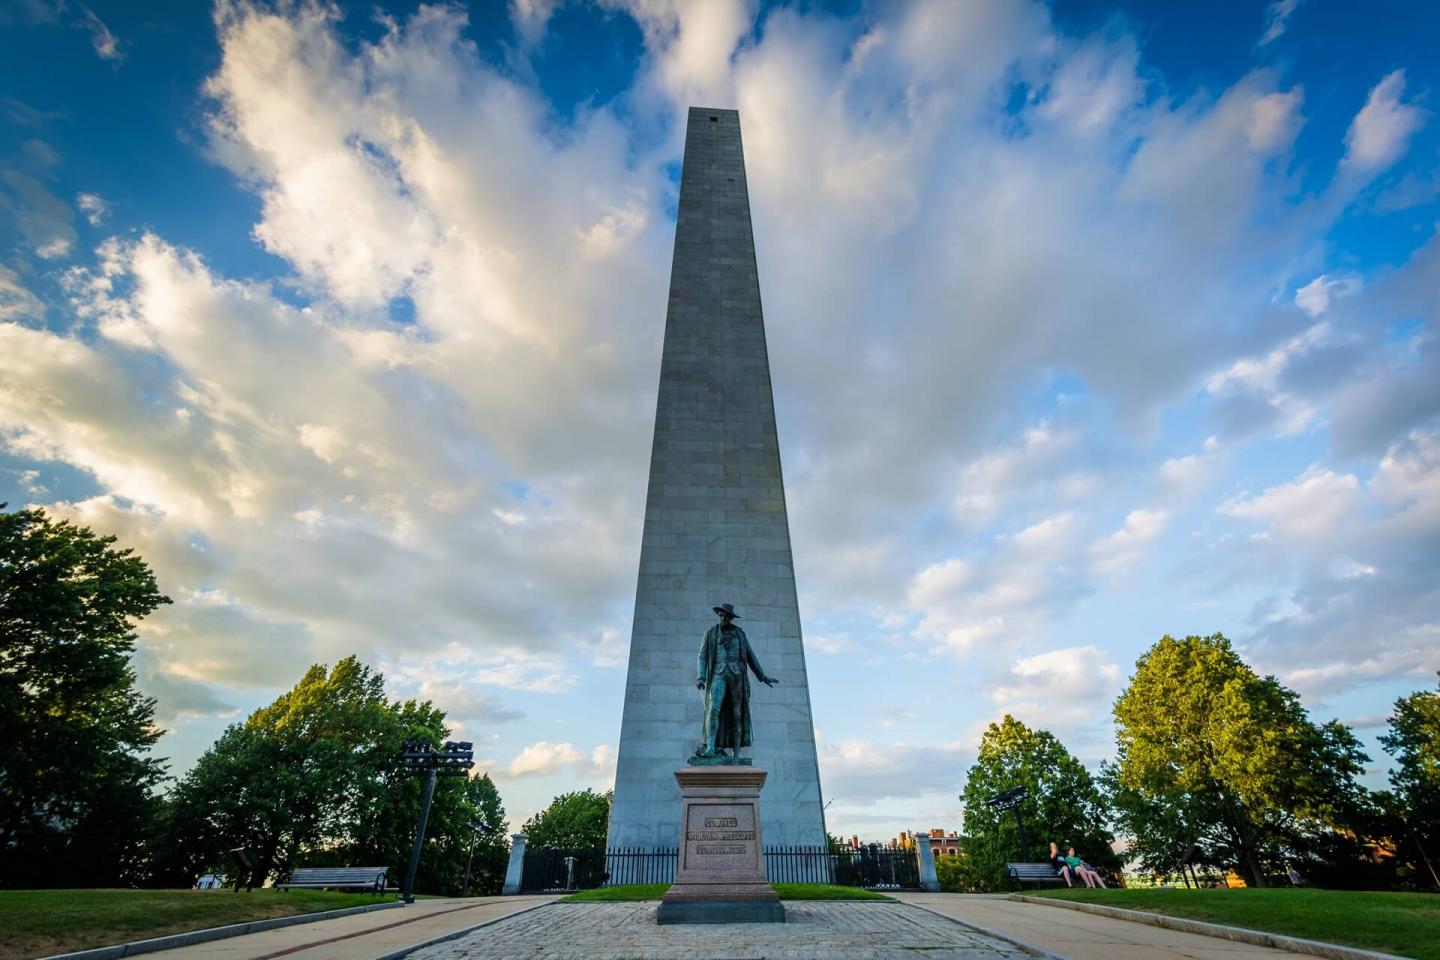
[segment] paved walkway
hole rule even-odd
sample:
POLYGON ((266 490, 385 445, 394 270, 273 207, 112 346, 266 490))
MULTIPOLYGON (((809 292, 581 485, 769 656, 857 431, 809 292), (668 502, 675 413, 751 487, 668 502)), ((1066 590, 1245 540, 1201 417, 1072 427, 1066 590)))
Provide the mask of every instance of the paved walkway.
POLYGON ((924 907, 960 921, 1012 937, 1073 960, 1139 960, 1143 958, 1194 958, 1200 960, 1255 960, 1304 956, 1294 953, 1193 934, 1051 906, 1011 901, 1003 895, 972 895, 937 893, 901 893, 893 895, 904 902, 924 907))
POLYGON ((709 960, 718 956, 730 960, 832 960, 1035 960, 1017 947, 926 911, 902 904, 865 902, 785 902, 785 924, 656 925, 656 901, 634 903, 579 903, 551 906, 488 926, 475 933, 418 951, 407 960, 620 960, 709 960))
POLYGON ((552 896, 514 896, 458 899, 426 899, 407 906, 271 930, 165 951, 154 956, 168 960, 280 960, 370 960, 401 948, 557 899, 552 896))

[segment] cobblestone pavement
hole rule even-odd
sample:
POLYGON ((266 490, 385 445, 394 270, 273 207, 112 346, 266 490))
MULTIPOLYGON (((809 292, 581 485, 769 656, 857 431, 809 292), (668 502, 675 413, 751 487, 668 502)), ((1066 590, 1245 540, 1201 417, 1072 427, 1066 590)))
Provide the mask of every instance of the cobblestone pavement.
POLYGON ((1031 957, 1014 945, 979 933, 951 920, 899 903, 787 902, 785 924, 657 925, 655 902, 556 904, 500 921, 461 938, 414 952, 409 960, 595 960, 690 960, 694 958, 725 958, 729 960, 815 960, 835 958, 850 960, 958 960, 1006 960, 1031 957))

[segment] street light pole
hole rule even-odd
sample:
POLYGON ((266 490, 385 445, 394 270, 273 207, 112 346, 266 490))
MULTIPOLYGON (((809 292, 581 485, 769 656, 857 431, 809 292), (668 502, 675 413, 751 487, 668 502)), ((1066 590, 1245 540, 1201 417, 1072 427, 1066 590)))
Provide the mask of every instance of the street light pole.
POLYGON ((1029 848, 1028 839, 1025 833, 1019 807, 1029 796, 1028 787, 1021 785, 1002 792, 986 800, 985 804, 998 813, 1013 811, 1016 820, 1020 854, 1023 861, 1029 862, 1029 848))
POLYGON ((414 885, 435 785, 439 776, 465 776, 473 765, 473 744, 469 742, 446 742, 441 750, 437 750, 426 740, 407 740, 402 747, 401 766, 414 773, 426 775, 426 779, 419 818, 401 896, 405 903, 414 903, 414 885))
POLYGON ((407 904, 414 901, 413 892, 415 878, 422 849, 429 812, 437 779, 437 770, 431 769, 426 776, 419 818, 408 864, 401 897, 407 904))
POLYGON ((479 830, 488 829, 488 823, 481 821, 474 821, 472 825, 472 831, 464 876, 462 883, 461 896, 467 896, 474 850, 479 830))

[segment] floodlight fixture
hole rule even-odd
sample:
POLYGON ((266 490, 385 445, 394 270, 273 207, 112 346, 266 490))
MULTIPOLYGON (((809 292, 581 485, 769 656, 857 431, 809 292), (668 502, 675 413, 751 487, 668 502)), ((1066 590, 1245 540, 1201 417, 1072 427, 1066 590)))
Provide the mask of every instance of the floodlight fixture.
POLYGON ((1021 785, 1004 791, 991 797, 984 803, 997 812, 1005 812, 1016 808, 1029 797, 1028 787, 1021 785))
POLYGON ((1023 802, 1029 798, 1028 786, 1020 785, 1001 792, 987 799, 984 803, 997 813, 1012 811, 1015 818, 1022 861, 1029 861, 1029 846, 1021 818, 1020 809, 1023 802))

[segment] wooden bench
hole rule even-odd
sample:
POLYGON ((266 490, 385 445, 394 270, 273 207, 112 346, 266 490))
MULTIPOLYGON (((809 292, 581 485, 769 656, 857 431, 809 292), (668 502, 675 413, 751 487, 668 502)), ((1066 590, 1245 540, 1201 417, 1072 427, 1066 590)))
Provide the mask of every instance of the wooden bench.
POLYGON ((1053 865, 1049 862, 1029 863, 1007 862, 1005 866, 1010 877, 1017 884, 1049 884, 1064 885, 1064 877, 1058 876, 1053 865))
POLYGON ((385 892, 388 867, 303 867, 292 870, 285 882, 275 884, 275 889, 306 888, 313 889, 362 890, 381 894, 385 892))

